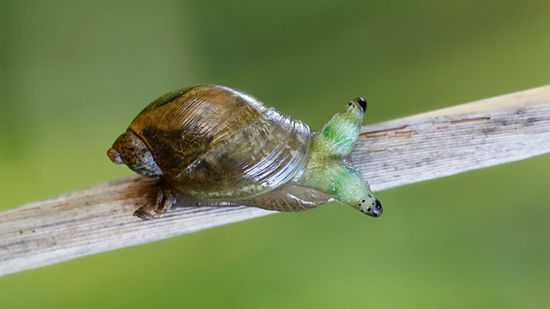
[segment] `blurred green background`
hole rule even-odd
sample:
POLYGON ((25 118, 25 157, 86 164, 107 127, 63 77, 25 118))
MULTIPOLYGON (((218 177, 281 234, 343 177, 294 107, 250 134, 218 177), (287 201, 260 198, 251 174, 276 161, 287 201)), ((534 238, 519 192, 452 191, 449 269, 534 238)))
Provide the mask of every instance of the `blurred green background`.
MULTIPOLYGON (((550 5, 548 0, 536 1, 110 1, 0 1, 0 209, 6 209, 130 174, 129 170, 112 164, 104 153, 139 110, 155 98, 174 89, 200 83, 219 83, 239 88, 317 128, 349 98, 363 94, 372 106, 366 120, 372 123, 550 83, 550 5)), ((378 193, 385 206, 385 216, 377 221, 344 207, 322 207, 308 212, 279 214, 150 244, 110 252, 0 278, 0 308, 106 308, 115 307, 260 308, 544 308, 550 305, 550 155, 378 193)))

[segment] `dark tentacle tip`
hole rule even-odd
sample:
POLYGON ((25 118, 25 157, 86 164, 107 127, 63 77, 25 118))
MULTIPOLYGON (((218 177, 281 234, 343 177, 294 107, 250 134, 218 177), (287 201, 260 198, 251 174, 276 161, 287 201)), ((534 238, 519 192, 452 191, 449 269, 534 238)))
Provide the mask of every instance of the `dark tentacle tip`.
POLYGON ((380 201, 378 200, 376 200, 375 205, 375 209, 379 210, 382 209, 382 206, 380 201))
POLYGON ((363 112, 365 112, 367 107, 367 101, 362 97, 360 97, 356 99, 357 103, 360 105, 363 110, 363 112))
POLYGON ((380 217, 382 215, 383 211, 382 205, 379 200, 376 200, 375 205, 373 212, 373 217, 380 217))

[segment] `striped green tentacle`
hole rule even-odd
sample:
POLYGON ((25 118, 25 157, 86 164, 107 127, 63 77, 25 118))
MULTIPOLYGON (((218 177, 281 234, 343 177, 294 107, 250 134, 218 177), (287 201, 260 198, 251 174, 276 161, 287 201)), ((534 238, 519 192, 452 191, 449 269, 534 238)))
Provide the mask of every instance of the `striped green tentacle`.
POLYGON ((374 196, 367 181, 363 178, 362 174, 345 161, 350 154, 358 138, 366 106, 364 99, 359 98, 348 103, 343 110, 336 114, 314 135, 305 170, 298 182, 306 186, 316 188, 335 197, 339 201, 374 217, 381 215, 382 211, 381 204, 374 196))
POLYGON ((362 107, 357 102, 349 102, 342 111, 334 115, 329 122, 324 125, 320 131, 315 134, 312 144, 312 154, 318 154, 324 157, 330 156, 336 158, 342 158, 348 156, 351 152, 358 138, 364 114, 362 107))

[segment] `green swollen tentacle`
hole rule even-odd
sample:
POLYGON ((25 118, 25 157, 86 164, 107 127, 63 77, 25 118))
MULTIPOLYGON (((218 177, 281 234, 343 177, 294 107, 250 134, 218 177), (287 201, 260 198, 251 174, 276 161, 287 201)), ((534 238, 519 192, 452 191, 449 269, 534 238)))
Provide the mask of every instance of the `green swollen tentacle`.
POLYGON ((368 184, 363 178, 361 174, 352 167, 344 163, 334 160, 330 160, 325 162, 313 162, 307 166, 305 171, 300 180, 301 183, 307 186, 317 188, 324 192, 333 196, 338 200, 354 208, 359 209, 359 201, 363 199, 363 196, 372 197, 372 193, 368 184))
POLYGON ((352 101, 348 103, 342 111, 334 115, 329 122, 326 123, 320 131, 315 134, 312 144, 312 148, 313 152, 322 151, 320 154, 323 156, 328 156, 340 158, 348 156, 351 152, 358 138, 364 114, 364 110, 361 104, 352 101))
POLYGON ((308 161, 303 173, 297 183, 317 189, 333 196, 339 201, 372 216, 377 217, 382 214, 382 207, 380 203, 374 196, 368 183, 358 171, 345 161, 350 154, 358 138, 366 106, 364 99, 360 98, 348 103, 342 111, 334 115, 331 119, 320 131, 315 133, 310 150, 308 161))

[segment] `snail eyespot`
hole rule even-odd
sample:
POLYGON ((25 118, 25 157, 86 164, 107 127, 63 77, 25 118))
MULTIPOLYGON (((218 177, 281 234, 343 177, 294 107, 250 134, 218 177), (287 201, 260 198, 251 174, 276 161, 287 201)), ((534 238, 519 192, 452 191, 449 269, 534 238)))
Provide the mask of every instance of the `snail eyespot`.
POLYGON ((362 107, 363 111, 366 111, 367 107, 367 103, 365 99, 363 97, 359 97, 358 99, 357 97, 357 104, 358 102, 361 107, 362 107))
POLYGON ((362 203, 365 203, 366 201, 367 200, 362 200, 362 203))

